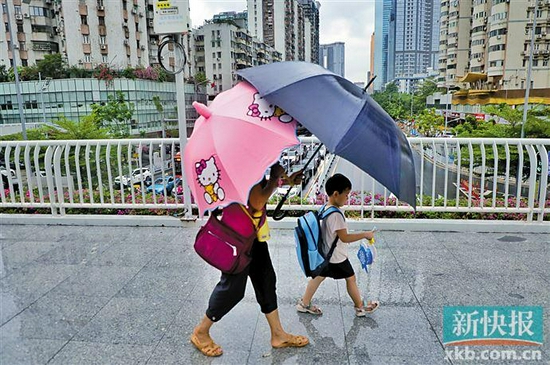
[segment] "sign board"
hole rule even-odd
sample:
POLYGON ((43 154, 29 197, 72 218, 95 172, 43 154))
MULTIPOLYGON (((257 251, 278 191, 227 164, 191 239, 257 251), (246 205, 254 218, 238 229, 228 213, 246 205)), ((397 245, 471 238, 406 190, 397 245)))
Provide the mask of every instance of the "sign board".
POLYGON ((179 34, 188 32, 190 20, 189 11, 189 0, 154 0, 154 6, 153 29, 155 34, 179 34))

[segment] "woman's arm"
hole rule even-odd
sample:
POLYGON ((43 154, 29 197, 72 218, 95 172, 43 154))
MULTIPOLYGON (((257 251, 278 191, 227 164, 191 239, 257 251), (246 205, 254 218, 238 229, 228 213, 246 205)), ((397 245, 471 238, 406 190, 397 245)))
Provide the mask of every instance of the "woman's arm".
POLYGON ((271 167, 270 173, 270 177, 266 184, 262 188, 262 182, 255 185, 251 190, 249 198, 249 204, 253 209, 257 211, 263 209, 272 194, 278 186, 278 181, 284 173, 284 169, 277 163, 271 167))

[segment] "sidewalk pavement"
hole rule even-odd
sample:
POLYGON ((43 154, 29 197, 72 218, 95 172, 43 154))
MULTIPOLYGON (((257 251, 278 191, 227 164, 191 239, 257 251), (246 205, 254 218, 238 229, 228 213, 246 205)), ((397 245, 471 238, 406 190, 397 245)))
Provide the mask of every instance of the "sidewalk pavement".
MULTIPOLYGON (((368 299, 379 299, 382 307, 368 318, 356 318, 343 281, 326 280, 321 286, 315 301, 325 312, 320 318, 297 313, 294 306, 307 284, 296 262, 292 230, 273 230, 270 248, 278 279, 279 310, 285 330, 309 336, 311 344, 305 348, 275 350, 270 347, 269 327, 257 304, 250 283, 244 300, 212 329, 212 337, 224 348, 224 355, 215 359, 206 359, 188 341, 193 327, 203 315, 211 291, 219 277, 218 272, 203 262, 191 248, 197 228, 46 226, 0 225, 0 241, 2 253, 0 259, 0 363, 5 365, 26 364, 229 364, 474 364, 476 361, 447 361, 442 343, 442 307, 448 305, 524 305, 544 307, 545 341, 542 347, 506 347, 506 349, 542 349, 542 363, 550 363, 550 236, 543 234, 511 234, 380 232, 377 237, 379 259, 368 276, 364 272, 358 275, 359 286, 368 299)), ((360 266, 356 257, 357 246, 351 245, 350 256, 357 272, 360 266)))

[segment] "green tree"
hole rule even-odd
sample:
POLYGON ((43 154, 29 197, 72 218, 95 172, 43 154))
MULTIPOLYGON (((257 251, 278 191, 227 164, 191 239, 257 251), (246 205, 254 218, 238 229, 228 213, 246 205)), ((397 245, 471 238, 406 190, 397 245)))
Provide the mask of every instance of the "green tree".
POLYGON ((210 81, 203 72, 199 72, 195 74, 194 79, 196 85, 200 85, 205 84, 210 82, 210 81))
POLYGON ((434 136, 436 133, 444 128, 444 117, 435 113, 435 109, 424 109, 420 114, 415 115, 415 124, 418 131, 422 134, 428 136, 434 136))
POLYGON ((99 127, 90 115, 84 117, 79 121, 75 122, 64 117, 61 117, 57 120, 53 122, 57 128, 49 126, 49 135, 51 139, 62 140, 75 140, 98 139, 103 139, 108 138, 108 130, 105 128, 99 127))
POLYGON ((107 128, 111 136, 115 138, 127 138, 130 133, 130 127, 129 123, 132 118, 135 109, 134 104, 126 101, 124 95, 121 91, 117 91, 115 95, 108 95, 108 101, 105 105, 93 104, 91 106, 92 112, 90 116, 97 126, 107 128))
POLYGON ((375 92, 372 96, 375 101, 394 119, 403 119, 409 115, 410 105, 410 95, 401 93, 398 92, 398 88, 396 84, 392 83, 387 85, 384 91, 375 92))
POLYGON ((43 59, 36 62, 37 69, 41 74, 42 78, 50 77, 54 79, 67 78, 67 64, 63 59, 60 53, 54 54, 46 54, 43 59))

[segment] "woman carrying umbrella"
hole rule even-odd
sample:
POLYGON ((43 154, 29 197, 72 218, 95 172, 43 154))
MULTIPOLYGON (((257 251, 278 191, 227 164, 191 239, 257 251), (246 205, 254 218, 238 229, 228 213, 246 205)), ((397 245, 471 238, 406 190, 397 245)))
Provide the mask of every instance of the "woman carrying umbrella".
MULTIPOLYGON (((197 349, 207 356, 220 356, 223 352, 220 346, 214 342, 210 335, 210 328, 234 307, 244 296, 247 278, 250 277, 255 291, 256 297, 262 311, 265 315, 271 330, 271 344, 273 348, 300 347, 307 345, 309 341, 307 337, 287 333, 282 327, 277 307, 276 286, 276 277, 267 246, 267 242, 261 242, 256 239, 253 244, 251 253, 252 259, 250 264, 243 272, 231 275, 222 273, 220 280, 212 292, 206 314, 195 328, 190 339, 197 349)), ((250 190, 247 209, 253 217, 260 218, 260 222, 265 221, 266 217, 266 205, 269 198, 278 186, 279 179, 285 175, 285 170, 277 163, 271 167, 269 180, 264 179, 250 190)), ((301 184, 302 172, 298 171, 285 179, 289 185, 301 184)), ((241 209, 240 204, 233 204, 223 209, 225 214, 230 213, 232 209, 241 209)))

